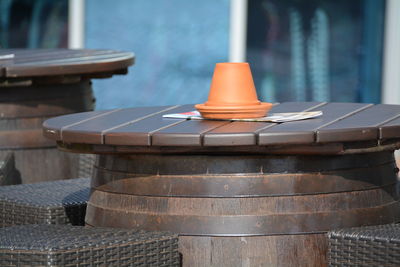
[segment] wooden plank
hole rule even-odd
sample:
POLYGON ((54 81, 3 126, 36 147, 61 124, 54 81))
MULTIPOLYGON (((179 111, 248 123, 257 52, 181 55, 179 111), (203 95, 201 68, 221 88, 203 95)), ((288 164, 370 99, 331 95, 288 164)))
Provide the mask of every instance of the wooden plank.
POLYGON ((14 68, 5 68, 6 76, 10 78, 27 77, 53 76, 60 75, 68 75, 89 74, 99 72, 105 73, 106 72, 112 72, 118 70, 125 69, 134 63, 134 59, 130 57, 120 58, 115 61, 107 62, 88 62, 84 64, 60 65, 62 66, 53 65, 39 66, 34 69, 30 66, 26 66, 14 68))
POLYGON ((229 121, 198 120, 188 120, 178 124, 155 132, 152 136, 152 145, 157 146, 202 146, 202 135, 205 133, 214 129, 230 123, 229 121))
POLYGON ((186 112, 190 111, 195 110, 194 105, 183 105, 155 115, 146 118, 137 122, 113 129, 104 133, 104 140, 105 144, 114 145, 138 145, 151 146, 151 133, 171 126, 182 122, 187 119, 174 119, 162 118, 162 115, 166 114, 186 112))
POLYGON ((381 126, 380 127, 379 132, 380 130, 379 137, 380 139, 384 139, 399 138, 400 136, 400 118, 397 118, 386 123, 381 126))
POLYGON ((358 112, 370 106, 372 104, 350 103, 328 103, 330 104, 311 109, 314 110, 319 110, 323 112, 322 116, 318 118, 306 120, 283 123, 268 128, 259 132, 259 145, 282 144, 302 144, 313 143, 315 140, 315 133, 318 129, 358 112))
POLYGON ((64 65, 75 64, 80 64, 90 62, 96 63, 94 62, 110 61, 118 59, 118 58, 133 57, 133 53, 125 52, 116 52, 112 53, 103 54, 101 53, 93 55, 91 54, 80 54, 72 56, 68 55, 60 56, 56 58, 47 58, 43 57, 35 60, 27 61, 26 60, 15 62, 19 64, 14 64, 15 67, 28 66, 35 66, 60 64, 64 65))
POLYGON ((46 65, 37 65, 34 69, 31 65, 8 67, 5 69, 7 77, 25 77, 46 76, 61 75, 84 74, 96 72, 105 72, 123 69, 128 67, 134 63, 134 58, 132 54, 124 57, 115 57, 111 59, 105 60, 91 61, 81 62, 74 64, 65 64, 61 62, 57 65, 58 64, 46 65))
POLYGON ((378 139, 378 126, 379 126, 400 116, 400 105, 388 105, 381 104, 372 106, 342 120, 340 120, 327 126, 323 127, 317 131, 316 140, 317 143, 332 142, 362 141, 378 139))
MULTIPOLYGON (((276 125, 276 123, 260 122, 232 122, 232 123, 222 126, 214 130, 207 132, 204 136, 204 146, 220 146, 243 145, 257 145, 257 133, 263 130, 276 125)), ((312 108, 318 107, 324 103, 318 102, 286 102, 281 104, 273 106, 270 113, 295 112, 308 110, 312 108)))
POLYGON ((10 67, 25 63, 30 64, 32 68, 36 67, 36 63, 39 61, 43 61, 56 59, 77 58, 89 55, 107 54, 116 52, 118 51, 106 50, 81 50, 59 49, 9 49, 5 50, 1 50, 2 54, 13 54, 16 56, 12 59, 7 61, 1 61, 2 65, 10 67))
POLYGON ((28 50, 28 53, 15 53, 14 63, 16 64, 29 63, 33 64, 39 61, 46 61, 64 59, 68 58, 69 59, 77 59, 81 57, 93 56, 102 55, 122 53, 118 51, 108 50, 79 50, 57 49, 53 49, 51 50, 28 50))
POLYGON ((327 258, 328 241, 325 234, 301 234, 296 235, 278 235, 264 236, 218 237, 196 236, 179 236, 179 250, 182 255, 183 266, 205 266, 209 267, 232 266, 294 266, 298 267, 313 266, 323 267, 327 265, 327 258))
POLYGON ((204 142, 204 146, 227 146, 250 145, 256 145, 256 132, 261 129, 271 127, 275 123, 263 122, 232 122, 216 129, 210 131, 205 134, 203 138, 204 142))
POLYGON ((174 106, 164 106, 162 107, 143 107, 139 108, 117 109, 112 112, 75 124, 71 126, 64 127, 61 132, 61 137, 64 142, 71 143, 104 144, 104 138, 103 134, 115 128, 123 126, 145 118, 154 114, 171 109, 174 106))
POLYGON ((2 49, 0 54, 14 54, 15 56, 13 59, 14 64, 26 62, 34 62, 39 60, 48 59, 70 58, 91 55, 105 54, 116 53, 121 51, 108 50, 80 49, 76 50, 66 49, 58 48, 60 49, 2 49))
POLYGON ((82 54, 81 50, 56 49, 36 49, 32 50, 26 49, 20 49, 13 53, 15 54, 14 60, 14 64, 26 63, 29 62, 33 63, 39 60, 56 58, 63 58, 74 57, 78 55, 82 54))
POLYGON ((54 50, 9 50, 15 53, 15 58, 4 65, 5 69, 5 77, 21 77, 48 76, 57 75, 62 75, 81 74, 97 72, 106 72, 124 69, 133 64, 134 60, 134 54, 129 52, 124 52, 108 50, 74 50, 58 49, 54 50))
POLYGON ((79 123, 83 122, 92 118, 93 118, 112 112, 109 110, 101 110, 103 111, 98 111, 86 112, 71 114, 57 117, 46 120, 43 124, 43 132, 44 136, 50 139, 58 141, 62 141, 61 132, 62 128, 79 123))

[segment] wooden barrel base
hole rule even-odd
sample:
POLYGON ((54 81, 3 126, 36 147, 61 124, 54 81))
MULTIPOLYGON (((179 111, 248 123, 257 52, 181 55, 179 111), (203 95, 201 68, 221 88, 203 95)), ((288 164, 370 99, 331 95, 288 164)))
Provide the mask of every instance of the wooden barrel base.
POLYGON ((13 150, 0 150, 0 155, 6 154, 12 152, 15 158, 15 168, 23 179, 16 180, 9 184, 14 184, 25 183, 23 184, 31 183, 74 178, 78 178, 79 154, 73 154, 60 151, 52 147, 48 148, 29 149, 13 150))
POLYGON ((315 234, 311 235, 287 235, 265 236, 239 237, 219 237, 179 236, 179 250, 183 255, 183 266, 201 267, 240 266, 315 266, 326 266, 327 258, 327 241, 324 234, 315 234))
POLYGON ((14 181, 13 184, 20 183, 31 183, 44 181, 74 178, 78 177, 79 159, 79 155, 75 154, 69 154, 58 150, 54 141, 43 137, 42 123, 49 118, 60 115, 78 112, 93 110, 94 102, 91 83, 87 78, 78 82, 63 84, 34 84, 30 86, 24 86, 2 87, 0 91, 0 154, 13 152, 15 157, 15 165, 21 176, 21 181, 14 181))
POLYGON ((226 154, 208 155, 98 155, 92 182, 92 191, 86 213, 86 223, 93 226, 118 227, 157 231, 171 231, 180 234, 180 248, 185 266, 326 266, 327 242, 324 235, 327 231, 340 228, 392 223, 400 221, 400 209, 397 177, 398 169, 391 151, 375 153, 333 156, 233 155, 226 154))

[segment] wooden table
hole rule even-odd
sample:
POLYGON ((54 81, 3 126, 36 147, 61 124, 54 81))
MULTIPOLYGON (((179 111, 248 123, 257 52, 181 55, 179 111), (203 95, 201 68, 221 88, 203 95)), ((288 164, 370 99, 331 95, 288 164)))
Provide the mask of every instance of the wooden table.
POLYGON ((105 226, 152 230, 169 230, 180 234, 180 248, 185 266, 326 266, 327 241, 324 234, 331 229, 346 227, 392 223, 400 219, 397 186, 397 169, 392 152, 400 147, 400 106, 345 103, 292 102, 275 105, 271 112, 290 112, 323 110, 323 117, 301 121, 283 123, 212 121, 204 120, 162 119, 163 114, 195 110, 193 105, 120 109, 73 114, 47 120, 44 124, 44 136, 57 141, 63 151, 98 154, 92 181, 93 190, 87 207, 86 224, 93 226, 105 226))
MULTIPOLYGON (((91 78, 107 78, 117 74, 126 74, 128 66, 133 64, 134 57, 132 53, 107 50, 72 50, 64 49, 42 50, 12 49, 8 50, 0 50, 0 55, 14 54, 14 58, 8 59, 0 59, 0 155, 13 152, 15 156, 16 166, 21 175, 23 183, 28 183, 49 180, 65 179, 78 176, 78 165, 79 157, 58 151, 54 142, 43 137, 41 126, 43 121, 51 117, 71 113, 93 110, 95 100, 93 96, 91 82, 91 78)), ((20 182, 14 179, 13 183, 20 182)))

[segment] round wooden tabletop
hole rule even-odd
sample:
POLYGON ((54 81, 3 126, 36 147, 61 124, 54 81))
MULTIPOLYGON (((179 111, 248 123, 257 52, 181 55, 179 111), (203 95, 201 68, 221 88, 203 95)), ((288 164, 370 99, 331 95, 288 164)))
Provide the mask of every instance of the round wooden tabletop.
POLYGON ((132 108, 87 112, 61 116, 47 120, 44 124, 44 136, 57 141, 60 147, 67 150, 79 150, 92 153, 154 151, 164 152, 173 151, 239 152, 243 151, 276 153, 327 154, 359 153, 372 151, 389 150, 399 149, 400 129, 400 105, 395 105, 352 103, 288 102, 274 105, 270 113, 287 112, 294 112, 318 110, 323 112, 322 117, 306 120, 282 123, 256 122, 239 122, 208 120, 167 119, 161 116, 165 114, 185 112, 194 110, 194 105, 132 108))
POLYGON ((84 78, 109 77, 115 74, 125 74, 128 67, 134 63, 134 54, 130 52, 124 52, 109 50, 95 50, 81 49, 77 50, 65 49, 4 49, 0 51, 0 79, 9 81, 15 79, 19 80, 29 78, 67 76, 86 76, 84 78), (1 59, 2 56, 13 54, 13 57, 9 58, 1 59))

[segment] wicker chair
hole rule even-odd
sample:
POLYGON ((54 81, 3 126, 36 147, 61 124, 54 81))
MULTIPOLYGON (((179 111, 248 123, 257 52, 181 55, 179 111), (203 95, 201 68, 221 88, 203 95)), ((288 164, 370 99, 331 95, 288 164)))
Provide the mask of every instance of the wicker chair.
POLYGON ((92 176, 93 168, 93 167, 95 163, 96 155, 92 154, 79 154, 79 160, 78 173, 78 177, 85 178, 89 178, 92 176))
POLYGON ((400 224, 389 224, 387 225, 371 226, 343 229, 332 231, 328 233, 329 247, 328 257, 329 261, 329 266, 385 266, 395 267, 400 266, 400 224))
POLYGON ((89 198, 89 186, 90 182, 89 178, 74 179, 29 184, 13 185, 0 187, 0 227, 27 224, 61 224, 84 225, 84 220, 86 209, 86 204, 89 198))
POLYGON ((180 256, 178 252, 178 235, 162 232, 147 232, 107 228, 98 228, 64 225, 25 225, 0 229, 0 266, 180 266, 180 256))

